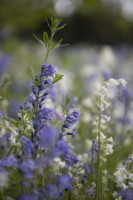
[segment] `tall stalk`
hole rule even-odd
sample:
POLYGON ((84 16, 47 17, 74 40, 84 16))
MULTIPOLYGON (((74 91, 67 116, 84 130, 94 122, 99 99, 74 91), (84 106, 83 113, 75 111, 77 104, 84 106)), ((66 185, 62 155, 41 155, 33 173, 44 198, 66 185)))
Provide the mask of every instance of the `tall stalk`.
MULTIPOLYGON (((96 193, 95 200, 100 200, 100 199, 102 200, 102 194, 101 190, 102 180, 101 171, 102 169, 100 160, 101 154, 101 143, 100 139, 101 127, 101 123, 102 107, 102 99, 100 95, 99 96, 99 110, 98 121, 98 125, 97 129, 98 128, 97 132, 98 140, 98 153, 97 168, 97 172, 96 187, 96 193)), ((101 94, 101 89, 100 92, 101 94)))

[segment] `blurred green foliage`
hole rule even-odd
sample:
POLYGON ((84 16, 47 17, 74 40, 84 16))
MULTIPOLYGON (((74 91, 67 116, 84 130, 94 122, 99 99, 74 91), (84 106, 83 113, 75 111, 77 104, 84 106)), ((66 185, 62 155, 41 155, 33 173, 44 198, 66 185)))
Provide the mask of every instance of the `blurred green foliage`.
POLYGON ((13 35, 18 36, 25 39, 26 38, 31 39, 31 33, 35 33, 40 34, 47 27, 45 21, 45 17, 57 16, 59 15, 64 19, 62 20, 70 25, 60 34, 63 35, 64 41, 67 43, 69 40, 69 43, 86 42, 92 43, 109 44, 123 43, 127 42, 129 43, 133 43, 132 33, 133 29, 133 22, 123 17, 122 12, 119 6, 114 6, 118 4, 116 3, 104 4, 102 0, 82 0, 78 1, 71 0, 75 5, 75 9, 71 14, 67 15, 59 13, 55 10, 55 2, 60 0, 53 1, 55 0, 27 0, 29 1, 23 0, 18 1, 16 0, 0 0, 0 25, 2 38, 6 38, 6 34, 9 36, 13 35))

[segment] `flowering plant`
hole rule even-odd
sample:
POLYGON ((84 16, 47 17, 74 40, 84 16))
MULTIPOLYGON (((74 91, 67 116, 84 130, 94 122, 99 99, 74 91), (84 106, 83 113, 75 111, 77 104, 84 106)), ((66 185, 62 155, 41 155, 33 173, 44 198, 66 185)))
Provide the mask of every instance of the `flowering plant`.
MULTIPOLYGON (((43 41, 34 36, 41 44, 45 46, 46 50, 45 62, 43 63, 39 74, 34 75, 31 88, 30 94, 26 101, 20 105, 17 119, 10 118, 1 112, 0 113, 0 181, 0 199, 5 200, 13 199, 24 200, 39 200, 78 199, 102 200, 110 198, 107 192, 109 190, 108 185, 108 172, 106 166, 108 155, 113 154, 113 139, 111 135, 109 138, 105 131, 107 122, 110 121, 111 117, 107 115, 107 109, 110 104, 109 94, 111 89, 119 85, 126 86, 126 82, 122 79, 111 79, 104 81, 97 96, 97 109, 98 111, 96 119, 93 123, 96 127, 94 131, 95 136, 90 143, 91 149, 87 148, 87 152, 81 154, 73 141, 75 137, 76 127, 78 121, 81 113, 76 107, 77 98, 71 98, 69 102, 64 106, 56 102, 55 87, 56 83, 62 80, 63 75, 57 73, 57 67, 52 65, 48 64, 48 57, 50 52, 61 45, 62 39, 57 42, 52 41, 56 32, 62 29, 66 25, 61 25, 59 19, 51 18, 51 23, 47 22, 50 29, 50 35, 46 32, 44 32, 43 41), (47 101, 51 102, 50 106, 47 105, 47 101)), ((116 180, 117 185, 121 190, 113 194, 114 198, 119 199, 128 194, 129 190, 131 194, 132 182, 132 171, 129 165, 132 164, 132 158, 122 170, 118 170, 114 175, 122 174, 121 178, 116 180), (131 176, 129 178, 128 170, 131 176)), ((80 146, 80 141, 78 141, 78 146, 80 146)))

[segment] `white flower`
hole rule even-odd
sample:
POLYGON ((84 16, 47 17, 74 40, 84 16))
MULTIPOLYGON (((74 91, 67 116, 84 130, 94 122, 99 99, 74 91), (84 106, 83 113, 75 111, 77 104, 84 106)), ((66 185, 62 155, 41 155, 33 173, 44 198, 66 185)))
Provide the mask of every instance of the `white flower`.
POLYGON ((111 117, 109 116, 104 115, 100 116, 103 117, 101 118, 108 122, 109 120, 110 122, 111 117))
POLYGON ((113 153, 113 145, 111 144, 107 144, 106 147, 106 155, 109 155, 113 153))
POLYGON ((67 164, 58 157, 55 157, 53 161, 53 170, 55 174, 60 174, 60 169, 63 169, 66 165, 67 164))
POLYGON ((120 84, 122 84, 125 88, 127 84, 127 83, 124 79, 120 79, 118 80, 120 84))
POLYGON ((113 143, 113 139, 114 138, 110 137, 106 140, 109 142, 113 143))
POLYGON ((1 127, 0 133, 0 137, 3 137, 1 136, 5 135, 6 131, 4 127, 1 127))
POLYGON ((8 183, 8 174, 3 172, 4 173, 0 172, 0 189, 6 187, 8 183))
POLYGON ((102 142, 104 142, 106 138, 106 137, 101 131, 100 136, 101 143, 102 142))
POLYGON ((124 167, 122 168, 118 168, 116 172, 113 174, 115 175, 118 186, 120 186, 121 187, 123 183, 124 183, 127 178, 128 173, 126 169, 124 167))

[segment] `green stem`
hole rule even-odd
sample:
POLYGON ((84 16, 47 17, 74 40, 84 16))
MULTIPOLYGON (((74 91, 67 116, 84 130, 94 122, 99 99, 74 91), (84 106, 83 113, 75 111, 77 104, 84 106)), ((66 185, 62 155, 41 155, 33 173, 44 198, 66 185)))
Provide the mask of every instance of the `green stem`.
POLYGON ((65 199, 68 200, 68 198, 66 192, 63 194, 65 195, 65 199))
POLYGON ((2 200, 4 200, 4 194, 3 189, 1 190, 2 200))
POLYGON ((49 48, 48 48, 46 53, 45 62, 46 63, 48 59, 49 52, 49 48))
POLYGON ((55 31, 52 32, 51 30, 51 34, 50 39, 48 45, 46 54, 45 59, 45 64, 47 62, 48 58, 51 48, 51 43, 52 43, 55 32, 55 31))
POLYGON ((92 143, 92 180, 94 183, 94 149, 93 140, 92 143))
POLYGON ((97 168, 97 172, 96 187, 96 195, 95 199, 98 200, 102 199, 100 187, 102 187, 99 185, 103 184, 101 182, 101 172, 100 174, 101 166, 100 160, 101 154, 100 156, 101 150, 101 143, 100 139, 101 127, 101 122, 102 106, 102 100, 100 96, 99 97, 99 111, 98 126, 98 155, 97 168))
MULTIPOLYGON (((8 157, 12 151, 15 147, 15 145, 12 145, 7 154, 8 157)), ((16 142, 17 144, 23 134, 24 130, 23 132, 19 134, 16 140, 16 142)))

